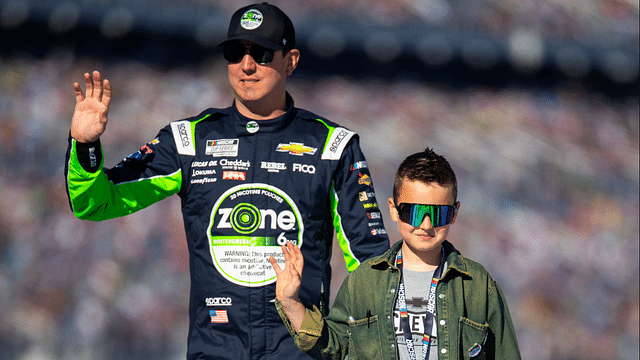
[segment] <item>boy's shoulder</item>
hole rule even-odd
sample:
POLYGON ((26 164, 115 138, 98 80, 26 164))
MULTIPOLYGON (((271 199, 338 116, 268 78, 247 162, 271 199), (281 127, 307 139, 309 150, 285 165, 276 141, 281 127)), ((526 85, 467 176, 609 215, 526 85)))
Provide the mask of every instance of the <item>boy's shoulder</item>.
POLYGON ((452 276, 456 273, 461 276, 470 280, 473 282, 477 282, 485 284, 488 283, 495 283, 495 281, 483 264, 464 256, 449 242, 445 241, 443 245, 447 254, 448 270, 452 270, 454 270, 450 275, 448 271, 446 275, 452 276))

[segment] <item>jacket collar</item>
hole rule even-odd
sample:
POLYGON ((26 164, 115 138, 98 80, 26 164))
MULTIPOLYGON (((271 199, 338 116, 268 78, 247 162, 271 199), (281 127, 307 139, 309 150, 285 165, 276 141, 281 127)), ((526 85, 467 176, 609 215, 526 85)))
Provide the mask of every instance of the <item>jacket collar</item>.
POLYGON ((286 96, 287 112, 284 114, 276 118, 267 120, 255 120, 241 115, 237 109, 235 99, 231 108, 231 116, 234 121, 235 130, 237 136, 247 136, 259 133, 272 133, 280 131, 289 125, 296 115, 297 109, 295 108, 293 99, 287 91, 286 96))
MULTIPOLYGON (((446 256, 446 260, 448 265, 443 278, 447 276, 451 271, 460 273, 470 277, 469 271, 468 273, 465 259, 455 247, 449 241, 445 240, 443 245, 446 256)), ((390 249, 382 255, 371 259, 371 268, 383 270, 389 268, 398 269, 395 265, 395 259, 398 252, 402 246, 403 241, 401 240, 392 245, 390 249)), ((450 276, 454 276, 453 272, 450 276)))

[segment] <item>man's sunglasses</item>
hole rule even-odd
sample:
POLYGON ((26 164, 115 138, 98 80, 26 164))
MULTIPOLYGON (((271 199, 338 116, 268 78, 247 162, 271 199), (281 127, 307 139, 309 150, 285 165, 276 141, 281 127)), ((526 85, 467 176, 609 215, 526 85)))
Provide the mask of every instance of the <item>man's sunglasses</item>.
POLYGON ((456 210, 456 206, 446 205, 433 205, 406 203, 402 203, 396 206, 400 220, 414 227, 419 227, 423 222, 425 217, 429 215, 432 227, 441 227, 451 223, 454 218, 456 210))
POLYGON ((274 57, 274 51, 270 50, 259 45, 254 44, 246 48, 242 43, 236 42, 230 42, 232 43, 225 44, 223 48, 224 59, 231 63, 239 63, 248 52, 255 62, 261 65, 265 65, 271 63, 274 57))

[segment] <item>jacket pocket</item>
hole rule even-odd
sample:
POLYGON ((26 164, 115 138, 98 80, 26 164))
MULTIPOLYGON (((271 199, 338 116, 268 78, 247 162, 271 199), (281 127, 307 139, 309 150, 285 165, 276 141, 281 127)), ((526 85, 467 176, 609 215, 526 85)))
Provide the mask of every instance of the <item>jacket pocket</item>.
POLYGON ((378 316, 374 314, 371 318, 352 321, 349 322, 349 351, 348 356, 349 360, 368 359, 372 359, 389 360, 384 358, 381 346, 381 342, 378 316))
POLYGON ((461 345, 462 358, 466 360, 484 360, 486 356, 485 353, 485 345, 489 329, 489 325, 486 323, 482 325, 464 317, 460 317, 460 336, 459 341, 461 345))

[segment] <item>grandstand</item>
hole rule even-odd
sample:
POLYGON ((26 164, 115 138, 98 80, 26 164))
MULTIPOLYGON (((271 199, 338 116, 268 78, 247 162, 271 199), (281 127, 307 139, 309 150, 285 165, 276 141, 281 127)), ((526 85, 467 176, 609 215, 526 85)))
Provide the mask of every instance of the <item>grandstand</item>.
MULTIPOLYGON (((524 360, 634 360, 639 358, 639 203, 638 2, 629 0, 481 0, 467 3, 451 0, 319 0, 315 1, 273 0, 293 17, 302 61, 287 85, 297 104, 359 132, 380 199, 390 197, 394 170, 405 156, 429 146, 448 157, 458 175, 463 215, 450 238, 463 253, 485 265, 502 286, 509 303, 524 360)), ((188 275, 188 260, 178 197, 173 197, 131 216, 98 223, 78 221, 68 208, 62 171, 70 120, 74 103, 72 86, 87 70, 100 69, 115 87, 109 126, 103 138, 106 165, 110 167, 151 139, 168 122, 196 114, 206 107, 226 107, 231 101, 224 61, 215 45, 224 36, 229 15, 241 4, 233 1, 115 0, 54 1, 2 0, 0 8, 0 359, 183 359, 186 351, 188 275)), ((334 255, 334 294, 346 274, 338 253, 334 255)), ((399 236, 383 208, 384 222, 394 242, 399 236)))

